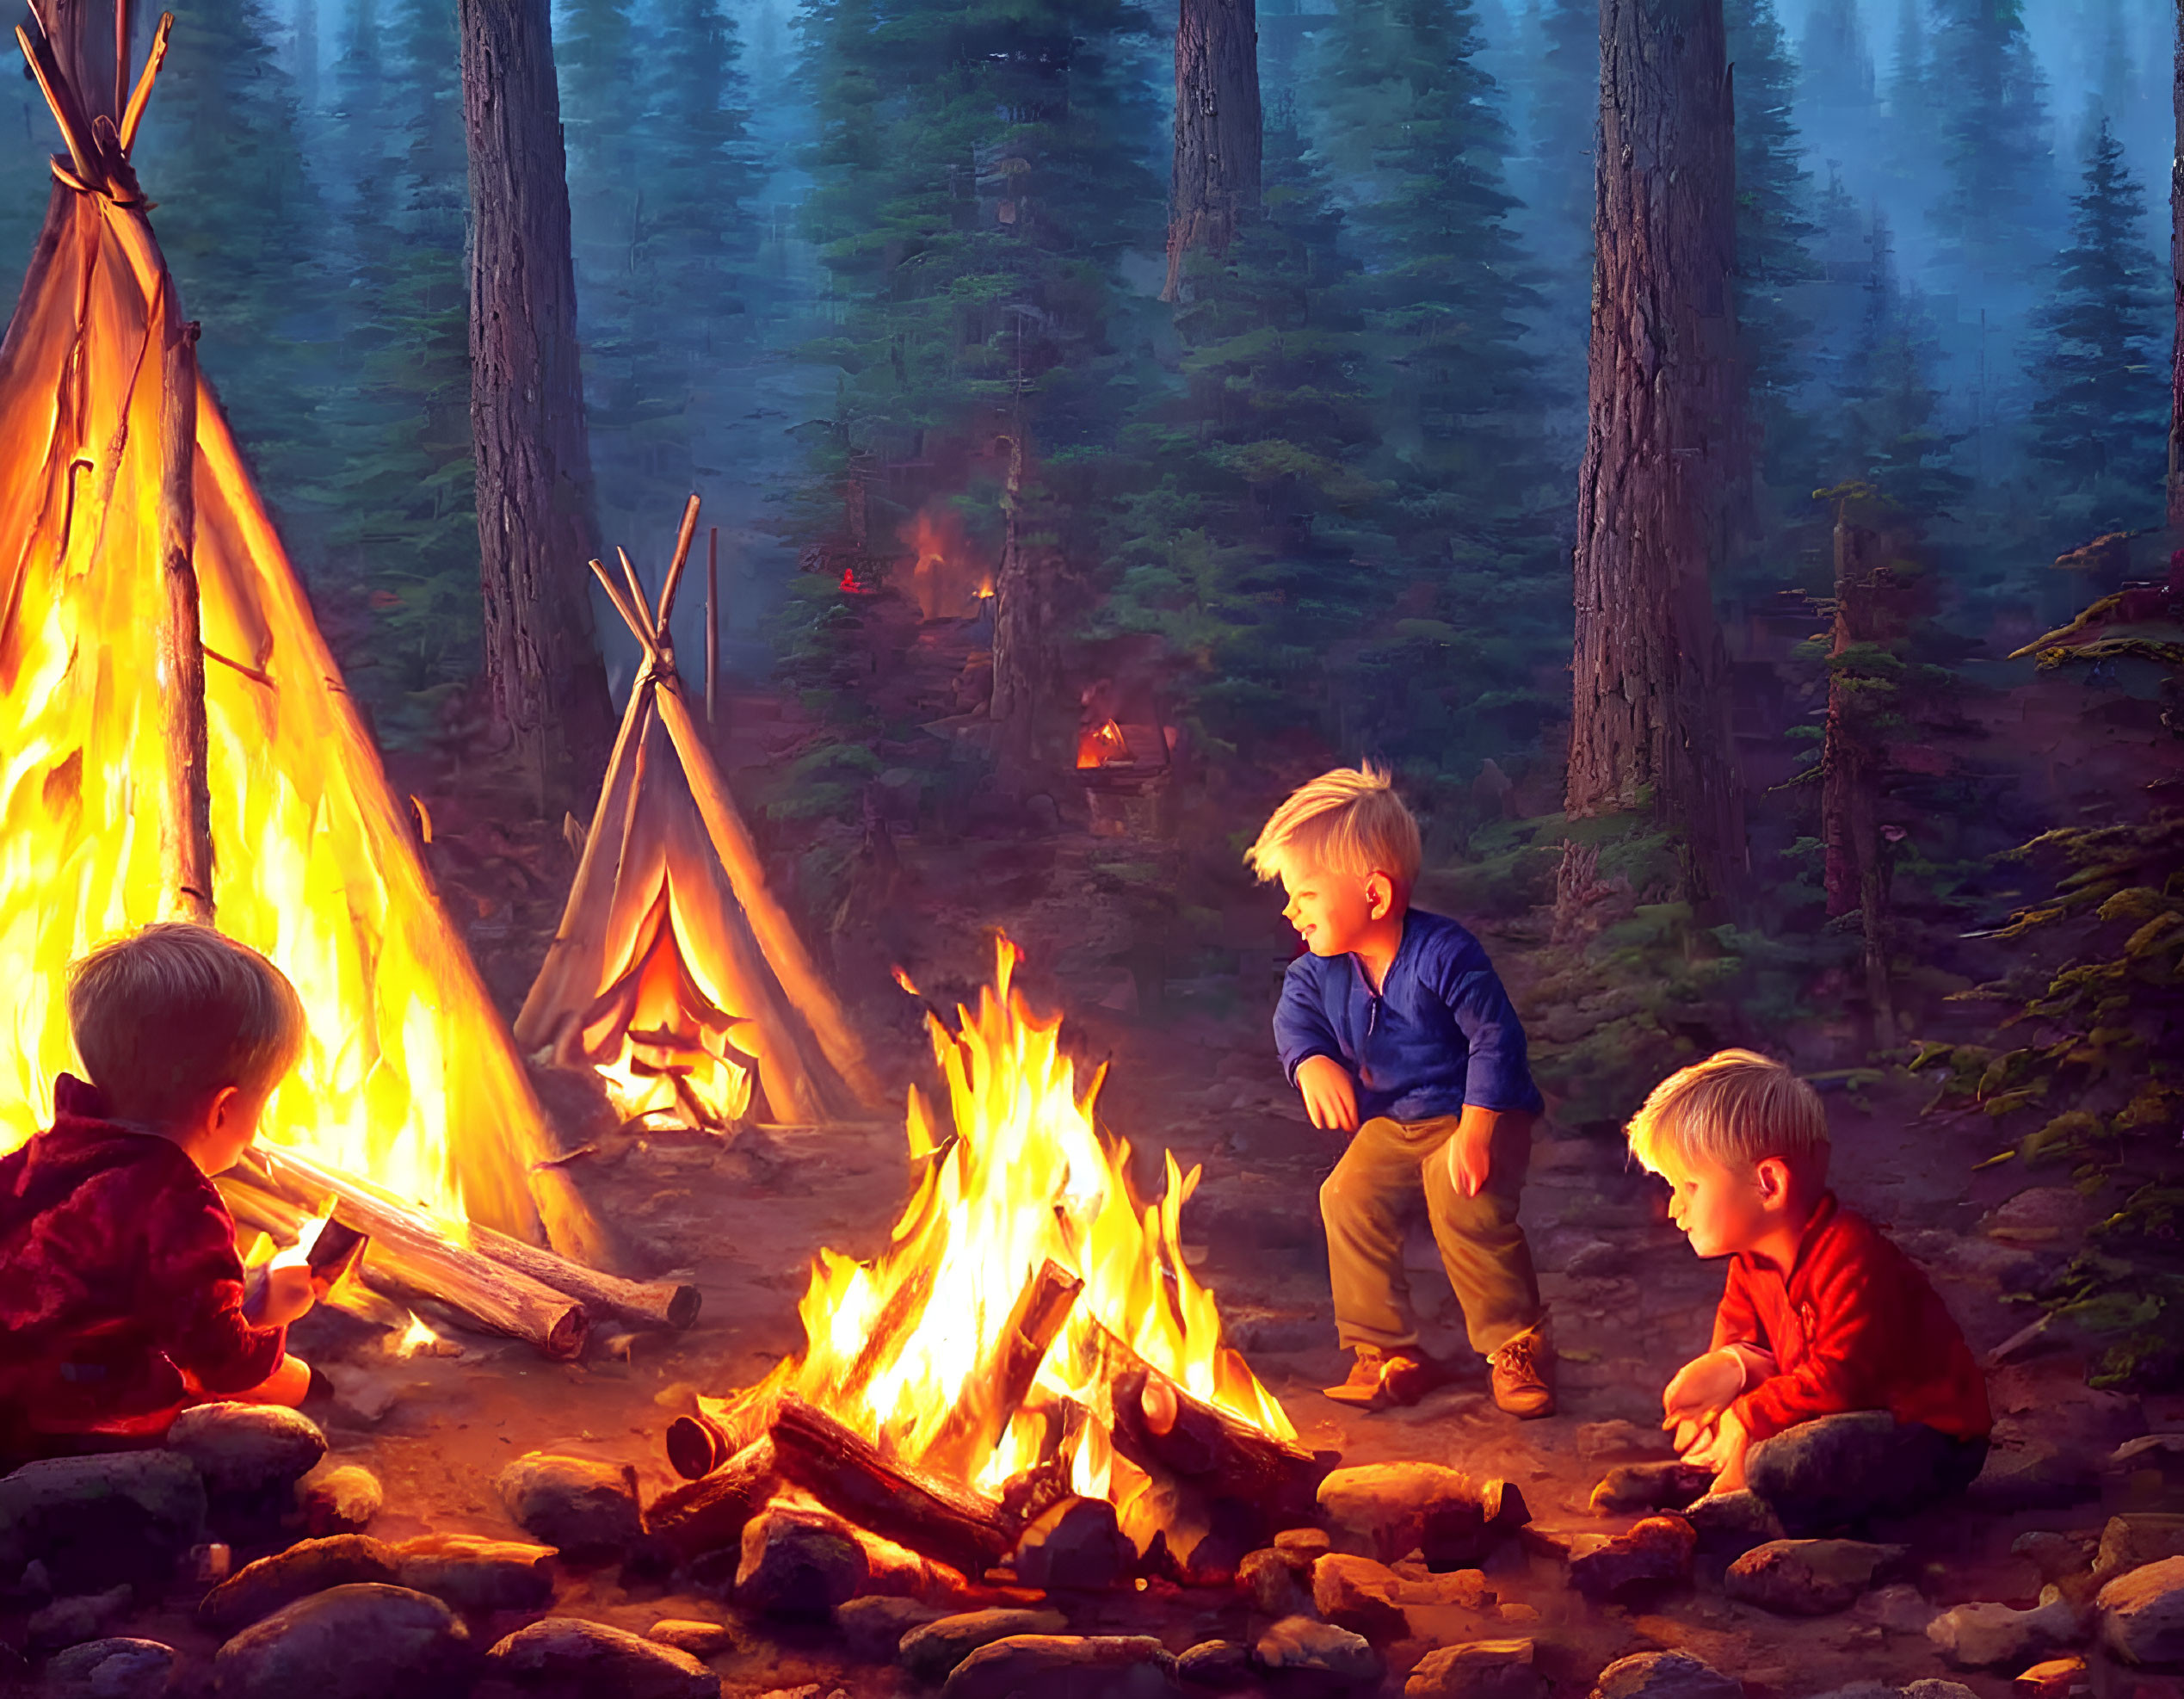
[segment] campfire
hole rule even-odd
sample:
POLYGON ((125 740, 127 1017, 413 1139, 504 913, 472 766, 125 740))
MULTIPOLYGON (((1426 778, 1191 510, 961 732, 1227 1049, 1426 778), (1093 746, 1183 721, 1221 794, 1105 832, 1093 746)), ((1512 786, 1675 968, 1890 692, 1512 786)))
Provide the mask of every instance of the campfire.
POLYGON ((1168 1158, 1161 1197, 1142 1201, 1130 1180, 1128 1145, 1102 1134, 1094 1119, 1098 1074, 1082 1090, 1054 1021, 1035 1017, 1013 984, 1017 950, 999 940, 995 980, 951 1029, 935 1012, 928 1025, 950 1097, 947 1128, 914 1090, 907 1115, 914 1189, 884 1254, 869 1263, 822 1250, 800 1308, 807 1344, 760 1386, 731 1399, 708 1399, 670 1436, 670 1457, 693 1482, 656 1507, 655 1524, 671 1539, 698 1546, 787 1480, 871 1532, 977 1575, 1010 1549, 1018 1527, 1067 1498, 1107 1500, 1142 1552, 1158 1536, 1178 1567, 1218 1568, 1224 1530, 1306 1511, 1325 1461, 1299 1446, 1283 1408, 1224 1339, 1215 1298, 1191 1273, 1180 1236, 1180 1214, 1199 1177, 1168 1158))

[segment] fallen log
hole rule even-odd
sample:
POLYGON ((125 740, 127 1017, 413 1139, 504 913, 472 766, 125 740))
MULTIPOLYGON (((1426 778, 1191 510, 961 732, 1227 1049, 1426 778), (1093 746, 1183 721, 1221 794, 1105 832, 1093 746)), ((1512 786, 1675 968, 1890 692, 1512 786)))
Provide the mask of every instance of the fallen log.
POLYGON ((975 1579, 1011 1551, 1020 1529, 998 1504, 957 1484, 891 1459, 841 1422, 792 1394, 782 1398, 770 1429, 778 1470, 837 1514, 864 1529, 951 1566, 975 1579))
POLYGON ((968 1480, 1000 1441, 1032 1388, 1048 1350, 1066 1323, 1083 1286, 1083 1280, 1049 1258, 1028 1278, 1001 1331, 993 1356, 974 1369, 920 1460, 924 1468, 968 1480))
MULTIPOLYGON (((330 1185, 337 1219, 372 1237, 356 1276, 368 1288, 390 1297, 438 1301, 488 1330, 525 1340, 554 1359, 573 1359, 581 1352, 589 1325, 582 1303, 515 1270, 454 1243, 433 1220, 350 1185, 330 1185)), ((315 1211, 298 1206, 278 1189, 269 1190, 232 1171, 219 1183, 235 1213, 290 1236, 315 1211)))
POLYGON ((665 1449, 671 1465, 687 1480, 700 1480, 767 1435, 780 1398, 793 1381, 799 1364, 795 1358, 783 1358, 761 1381, 723 1400, 700 1394, 697 1411, 671 1421, 665 1436, 665 1449))
POLYGON ((735 1547, 740 1541, 743 1527, 780 1486, 774 1443, 763 1436, 703 1478, 685 1482, 661 1496, 645 1513, 645 1529, 687 1560, 709 1551, 735 1547))

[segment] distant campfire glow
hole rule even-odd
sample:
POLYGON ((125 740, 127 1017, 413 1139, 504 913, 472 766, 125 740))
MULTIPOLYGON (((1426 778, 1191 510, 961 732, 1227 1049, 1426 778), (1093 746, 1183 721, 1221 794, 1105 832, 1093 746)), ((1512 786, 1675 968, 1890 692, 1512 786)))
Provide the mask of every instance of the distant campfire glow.
POLYGON ((1076 765, 1079 769, 1095 769, 1128 757, 1128 744, 1120 727, 1113 719, 1098 725, 1080 730, 1076 765))
POLYGON ((992 595, 992 572, 978 562, 965 534, 961 521, 952 509, 927 507, 903 526, 898 533, 899 541, 911 553, 907 586, 924 621, 968 618, 978 611, 977 602, 992 595))

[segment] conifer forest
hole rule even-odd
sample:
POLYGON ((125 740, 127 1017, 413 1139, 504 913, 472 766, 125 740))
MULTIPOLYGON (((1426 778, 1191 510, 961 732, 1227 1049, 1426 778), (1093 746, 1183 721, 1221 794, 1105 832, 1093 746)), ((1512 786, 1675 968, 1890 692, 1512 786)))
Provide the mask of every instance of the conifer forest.
MULTIPOLYGON (((513 1155, 521 1220, 490 1214, 478 1158, 446 1157, 466 1208, 578 1263, 706 1293, 694 1331, 612 1332, 518 1389, 443 1289, 296 1323, 290 1345, 321 1370, 301 1407, 384 1483, 387 1540, 480 1535, 573 1550, 519 1506, 509 1467, 555 1446, 629 1474, 651 1543, 558 1571, 554 1608, 676 1646, 700 1684, 583 1686, 504 1603, 466 1631, 512 1693, 2178 1696, 2184 1677, 2184 15, 2174 0, 179 0, 141 122, 123 137, 197 368, 323 633, 325 685, 385 766, 387 825, 490 1036, 447 1040, 466 1090, 521 1102, 544 1144, 513 1155), (1273 1520, 1224 1557, 1172 1504, 1155 1553, 1117 1480, 1121 1568, 1083 1589, 1036 1581, 1093 1562, 1051 1531, 971 1560, 880 1517, 843 1535, 861 1576, 916 1580, 768 1593, 800 1396, 823 1406, 820 1313, 901 1320, 861 1285, 953 1201, 990 1032, 1014 1008, 1032 1037, 1057 1020, 1086 1125, 1140 1208, 1153 1279, 1141 1303, 1219 1301, 1203 1387, 1131 1337, 1059 1250, 1009 1312, 1034 1348, 984 1443, 1050 1413, 1054 1492, 1097 1497, 1054 1368, 1095 1310, 1144 1413, 1114 1417, 1118 1471, 1200 1417, 1235 1447, 1232 1373, 1274 1412, 1262 1425, 1292 1460, 1317 1452, 1313 1530, 1273 1520), (1423 856, 1411 899, 1484 944, 1529 1045, 1538 1121, 1522 1220, 1552 1321, 1561 1419, 1516 1424, 1417 1220, 1401 1255, 1449 1385, 1346 1411, 1322 1213, 1344 1146, 1268 1035, 1304 956, 1283 891, 1254 880, 1253 843, 1283 798, 1327 769, 1372 763, 1416 814, 1423 856), (1700 1263, 1634 1129, 1647 1093, 1730 1047, 1786 1062, 1818 1091, 1834 1142, 1830 1183, 1940 1293, 1983 1372, 1996 1423, 1984 1474, 1927 1519, 1817 1529, 1856 1536, 1754 1579, 1669 1459, 1662 1386, 1708 1346, 1722 1265, 1700 1263), (1475 1550, 1364 1527, 1328 1494, 1358 1466, 1462 1469, 1475 1550), (633 898, 651 782, 679 786, 665 874, 633 898), (913 1653, 933 1617, 1005 1610, 1014 1625, 913 1653), (689 843, 725 891, 717 924, 683 907, 689 843), (1007 1635, 1087 1638, 976 1668, 1007 1635)), ((82 176, 28 68, 0 82, 0 292, 27 347, 54 207, 82 176)), ((225 654, 211 586, 204 631, 215 887, 315 903, 363 850, 277 878, 259 824, 222 841, 220 691, 299 689, 266 655, 225 654)), ((102 1629, 217 1667, 223 1695, 295 1692, 207 1635, 122 1605, 102 1629)), ((17 1646, 57 1686, 0 1479, 0 1691, 17 1646)), ((0 871, 56 784, 0 737, 0 871)), ((302 1078, 370 1078, 400 1022, 383 997, 354 1054, 318 1031, 302 1078)), ((220 1187, 247 1232, 322 1212, 220 1187)), ((153 806, 68 775, 70 820, 153 806)), ((37 41, 111 0, 37 0, 37 41)), ((152 54, 157 9, 122 5, 130 66, 152 54)), ((0 694, 42 689, 0 627, 0 694)), ((302 1536, 231 1536, 235 1565, 302 1536)))

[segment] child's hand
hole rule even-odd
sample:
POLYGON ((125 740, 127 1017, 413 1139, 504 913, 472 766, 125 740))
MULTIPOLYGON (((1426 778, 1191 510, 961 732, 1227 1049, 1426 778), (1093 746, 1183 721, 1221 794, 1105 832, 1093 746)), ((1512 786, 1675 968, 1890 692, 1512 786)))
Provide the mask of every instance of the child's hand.
POLYGON ((1336 1059, 1323 1054, 1308 1057, 1296 1068, 1296 1081, 1311 1122, 1316 1128, 1354 1132, 1359 1124, 1354 1084, 1348 1070, 1336 1059))
POLYGON ((1710 1492, 1718 1493, 1741 1490, 1744 1486, 1744 1461, 1749 1444, 1749 1434, 1733 1411, 1724 1410, 1705 1441, 1683 1453, 1683 1461, 1694 1467, 1713 1471, 1717 1477, 1710 1492))
POLYGON ((1712 1350, 1687 1363, 1671 1380, 1663 1393, 1664 1429, 1674 1429, 1675 1447, 1681 1454, 1743 1393, 1745 1377, 1743 1365, 1731 1351, 1712 1350))
POLYGON ((317 1300, 316 1282, 312 1270, 305 1264, 290 1264, 268 1268, 257 1306, 258 1313, 251 1319, 257 1326, 286 1326, 310 1312, 317 1300))

